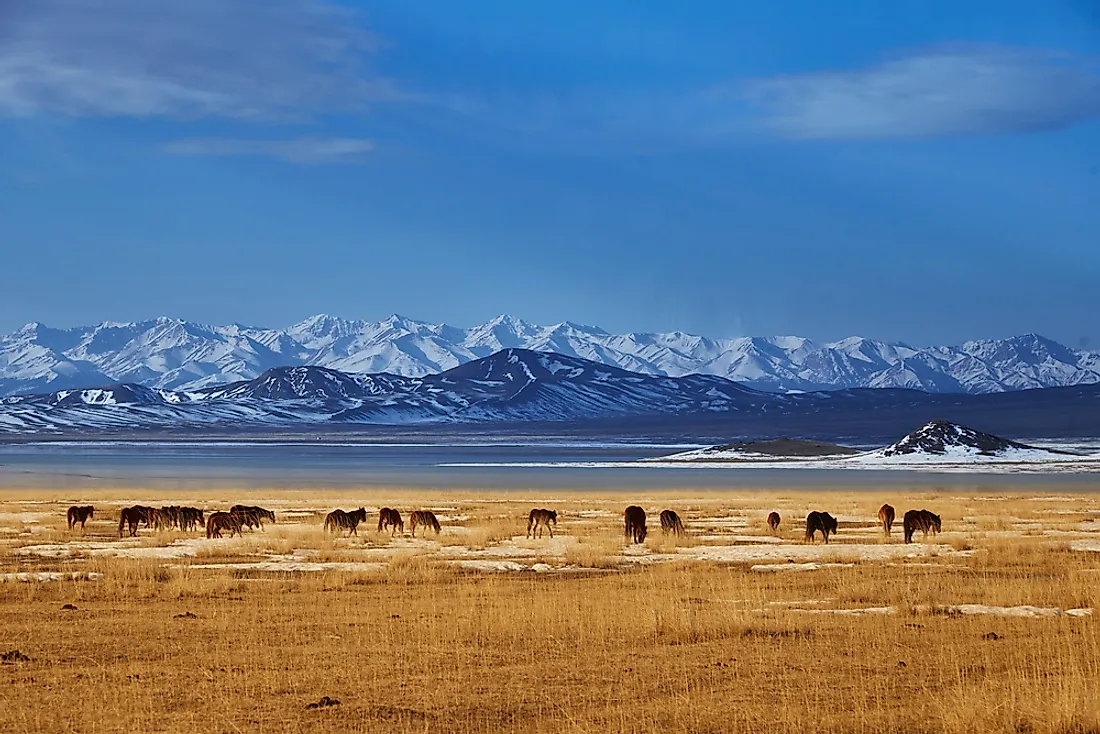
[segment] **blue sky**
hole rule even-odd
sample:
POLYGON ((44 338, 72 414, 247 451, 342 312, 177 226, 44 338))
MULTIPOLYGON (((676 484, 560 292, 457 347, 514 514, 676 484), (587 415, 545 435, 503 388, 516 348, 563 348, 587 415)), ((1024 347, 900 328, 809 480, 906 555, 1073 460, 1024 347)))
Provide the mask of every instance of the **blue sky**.
POLYGON ((57 326, 168 315, 206 322, 283 326, 317 312, 380 319, 391 313, 468 326, 505 311, 542 324, 573 320, 616 331, 681 330, 717 336, 795 334, 826 340, 854 334, 928 345, 1035 331, 1074 345, 1100 346, 1100 6, 1094 0, 921 1, 626 2, 231 0, 39 0, 0 6, 0 332, 34 320, 57 326))

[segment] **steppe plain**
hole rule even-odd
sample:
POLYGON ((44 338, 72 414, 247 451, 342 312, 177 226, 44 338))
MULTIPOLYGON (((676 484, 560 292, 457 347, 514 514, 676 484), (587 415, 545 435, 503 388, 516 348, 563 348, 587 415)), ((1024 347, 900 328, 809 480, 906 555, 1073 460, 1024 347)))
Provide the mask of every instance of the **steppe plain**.
POLYGON ((1026 486, 972 488, 948 481, 938 486, 706 492, 691 490, 536 492, 248 488, 175 491, 170 498, 137 488, 0 490, 0 729, 7 731, 373 731, 603 731, 1100 732, 1100 645, 1093 611, 1100 601, 1100 488, 1026 486), (225 509, 238 502, 273 508, 277 523, 225 540, 143 529, 135 539, 117 537, 118 509, 137 502, 225 509), (874 517, 883 501, 898 509, 927 508, 943 517, 943 533, 903 544, 899 527, 887 539, 874 517), (434 509, 444 527, 437 538, 375 532, 380 506, 434 509), (358 536, 332 538, 321 529, 325 512, 361 506, 369 511, 358 536), (830 510, 841 522, 833 543, 804 543, 802 520, 810 509, 830 510), (649 512, 650 533, 644 545, 628 545, 622 535, 622 510, 634 502, 649 512), (556 508, 560 516, 554 539, 524 537, 531 507, 556 508), (84 534, 65 530, 64 510, 71 504, 94 504, 97 512, 84 534), (656 517, 664 507, 677 510, 689 530, 686 537, 665 536, 656 517), (769 534, 764 517, 773 509, 784 516, 778 534, 769 534))

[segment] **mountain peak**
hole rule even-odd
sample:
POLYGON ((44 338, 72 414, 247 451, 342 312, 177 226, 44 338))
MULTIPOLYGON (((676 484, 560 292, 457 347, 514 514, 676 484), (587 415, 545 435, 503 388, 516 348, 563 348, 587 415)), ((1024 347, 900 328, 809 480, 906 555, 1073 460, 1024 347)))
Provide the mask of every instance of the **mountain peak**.
POLYGON ((1032 447, 944 420, 933 420, 909 434, 899 441, 883 450, 883 456, 914 455, 941 455, 960 453, 987 455, 998 455, 1012 449, 1028 449, 1032 447))
POLYGON ((12 337, 21 339, 32 338, 45 328, 45 325, 40 322, 29 322, 11 334, 12 337))

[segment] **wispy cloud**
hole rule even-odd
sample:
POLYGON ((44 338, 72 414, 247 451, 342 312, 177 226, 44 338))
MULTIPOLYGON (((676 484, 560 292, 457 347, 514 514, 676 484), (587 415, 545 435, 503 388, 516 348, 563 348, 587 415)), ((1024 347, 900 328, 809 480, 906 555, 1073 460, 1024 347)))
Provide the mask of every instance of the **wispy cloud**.
POLYGON ((766 111, 766 123, 773 132, 791 138, 890 138, 956 136, 1026 132, 1060 128, 1100 115, 1100 76, 1093 62, 1064 54, 1009 47, 979 47, 926 51, 860 69, 774 77, 751 81, 742 88, 749 101, 766 111))
POLYGON ((167 117, 186 118, 212 117, 241 119, 299 118, 325 112, 361 109, 371 102, 402 97, 392 82, 371 69, 370 61, 379 41, 359 24, 355 15, 327 0, 193 0, 167 2, 144 0, 36 0, 14 4, 0 1, 0 115, 17 116, 48 112, 77 116, 167 117))
POLYGON ((270 157, 294 163, 318 164, 331 163, 350 163, 362 161, 374 148, 372 142, 366 139, 344 138, 305 138, 278 140, 210 138, 197 138, 175 141, 164 147, 168 152, 181 155, 220 156, 257 156, 270 157))

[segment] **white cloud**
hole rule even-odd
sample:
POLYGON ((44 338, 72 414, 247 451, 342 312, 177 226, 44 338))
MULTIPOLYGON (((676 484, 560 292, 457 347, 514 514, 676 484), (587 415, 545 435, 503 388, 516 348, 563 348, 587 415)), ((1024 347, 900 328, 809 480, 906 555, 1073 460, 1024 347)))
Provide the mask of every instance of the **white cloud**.
POLYGON ((275 140, 208 138, 178 140, 166 146, 168 152, 184 155, 231 156, 267 156, 294 163, 310 163, 314 164, 329 163, 354 162, 361 160, 375 148, 372 142, 366 139, 344 138, 306 138, 275 140))
POLYGON ((378 41, 358 25, 355 15, 326 0, 34 0, 18 3, 0 2, 0 115, 17 116, 48 112, 74 116, 266 118, 302 118, 318 113, 361 109, 370 102, 402 97, 391 82, 371 69, 369 63, 378 41))
POLYGON ((767 111, 766 124, 776 133, 791 138, 887 138, 957 136, 1025 132, 1060 128, 1100 115, 1100 77, 1094 65, 1069 55, 1008 47, 979 47, 923 52, 861 69, 773 77, 751 81, 743 87, 748 100, 767 111))

